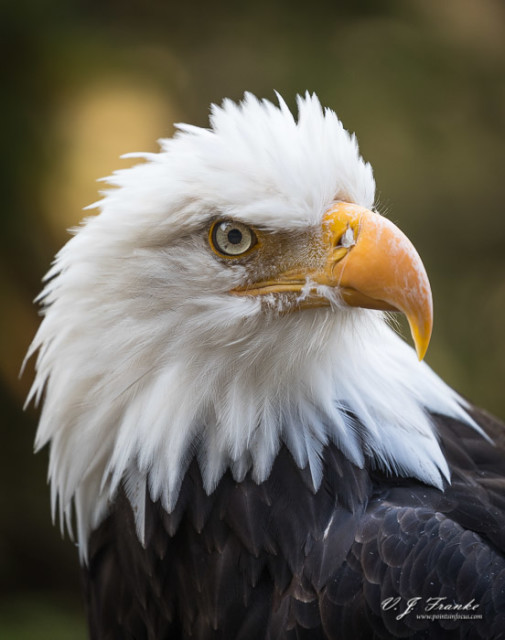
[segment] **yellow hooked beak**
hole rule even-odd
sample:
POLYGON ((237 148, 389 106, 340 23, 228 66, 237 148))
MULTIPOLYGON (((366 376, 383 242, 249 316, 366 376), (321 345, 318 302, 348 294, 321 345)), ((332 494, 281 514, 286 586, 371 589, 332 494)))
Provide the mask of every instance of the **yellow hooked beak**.
MULTIPOLYGON (((410 241, 395 225, 382 216, 357 205, 340 202, 327 211, 323 219, 321 239, 324 258, 321 267, 290 269, 272 279, 232 290, 235 295, 259 295, 284 292, 301 292, 308 282, 337 288, 346 304, 350 306, 403 312, 407 317, 419 359, 424 358, 431 336, 433 318, 431 290, 426 272, 419 255, 410 241)), ((314 294, 300 301, 298 308, 328 306, 330 302, 314 290, 314 294)))

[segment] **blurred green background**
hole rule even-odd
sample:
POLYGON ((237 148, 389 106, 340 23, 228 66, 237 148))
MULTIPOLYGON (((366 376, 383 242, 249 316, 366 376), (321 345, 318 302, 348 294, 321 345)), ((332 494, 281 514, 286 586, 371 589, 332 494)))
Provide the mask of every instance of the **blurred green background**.
POLYGON ((209 103, 227 96, 238 100, 246 89, 273 100, 275 88, 293 105, 296 92, 316 91, 324 104, 335 109, 348 129, 357 133, 363 154, 375 167, 379 207, 409 235, 421 254, 431 278, 435 303, 435 329, 427 360, 459 392, 503 418, 505 414, 505 174, 505 4, 500 0, 370 0, 305 2, 283 1, 175 3, 168 0, 52 0, 41 2, 19 1, 1 9, 0 31, 4 69, 2 108, 3 125, 0 291, 2 297, 0 367, 3 443, 0 449, 0 639, 78 639, 86 637, 76 550, 51 526, 46 479, 47 452, 31 455, 38 412, 30 408, 23 414, 21 407, 33 375, 33 363, 19 380, 20 363, 39 322, 33 300, 54 253, 67 239, 66 229, 80 221, 83 207, 97 199, 96 179, 132 162, 118 159, 123 152, 157 149, 156 138, 172 135, 172 122, 181 120, 206 125, 209 103))

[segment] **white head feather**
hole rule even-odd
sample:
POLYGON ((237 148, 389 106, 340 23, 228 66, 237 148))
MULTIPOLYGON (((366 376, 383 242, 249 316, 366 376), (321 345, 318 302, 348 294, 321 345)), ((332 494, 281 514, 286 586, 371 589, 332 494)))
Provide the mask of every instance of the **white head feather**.
POLYGON ((213 106, 209 130, 180 124, 175 138, 161 141, 161 153, 140 155, 146 162, 114 174, 108 181, 113 187, 98 204, 100 215, 87 219, 57 256, 40 298, 44 305, 44 318, 28 355, 38 350, 37 375, 29 398, 45 396, 36 443, 37 449, 49 443, 53 511, 59 501, 60 518, 70 526, 73 503, 75 507, 81 553, 85 559, 87 534, 106 516, 109 502, 122 480, 135 509, 139 538, 143 538, 145 488, 169 510, 173 509, 188 463, 196 454, 206 490, 210 493, 228 467, 239 482, 249 470, 258 483, 267 478, 280 445, 285 442, 299 467, 310 466, 315 489, 322 477, 321 451, 332 440, 358 467, 368 463, 440 487, 448 472, 427 409, 469 421, 459 399, 386 324, 382 313, 334 306, 284 315, 264 308, 258 300, 230 296, 228 291, 245 280, 245 265, 223 265, 207 246, 207 230, 216 214, 274 231, 298 231, 319 223, 331 203, 342 200, 372 208, 375 188, 371 167, 359 156, 357 144, 330 109, 323 111, 315 95, 299 99, 297 121, 279 97, 279 107, 248 94, 240 105, 225 101, 222 107, 213 106))

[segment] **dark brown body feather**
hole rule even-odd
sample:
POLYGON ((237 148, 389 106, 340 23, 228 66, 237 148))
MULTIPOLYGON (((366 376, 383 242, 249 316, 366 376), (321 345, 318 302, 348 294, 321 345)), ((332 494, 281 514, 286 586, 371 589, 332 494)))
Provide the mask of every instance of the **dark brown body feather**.
POLYGON ((149 502, 146 512, 146 547, 138 542, 130 505, 124 494, 119 495, 108 519, 91 535, 88 566, 84 571, 92 640, 163 640, 185 638, 198 640, 359 639, 423 638, 430 639, 472 638, 505 639, 505 426, 479 412, 475 417, 495 442, 495 447, 466 425, 445 417, 435 417, 453 481, 443 492, 414 480, 391 478, 371 469, 357 469, 332 445, 324 450, 325 475, 320 489, 314 494, 308 470, 299 470, 287 450, 281 449, 268 480, 259 486, 249 477, 237 484, 227 472, 212 495, 205 495, 196 461, 188 469, 174 513, 166 514, 158 503, 149 502), (459 614, 480 616, 472 619, 422 619, 429 597, 445 597, 444 603, 477 606, 459 614), (421 598, 412 612, 398 619, 410 598, 421 598))

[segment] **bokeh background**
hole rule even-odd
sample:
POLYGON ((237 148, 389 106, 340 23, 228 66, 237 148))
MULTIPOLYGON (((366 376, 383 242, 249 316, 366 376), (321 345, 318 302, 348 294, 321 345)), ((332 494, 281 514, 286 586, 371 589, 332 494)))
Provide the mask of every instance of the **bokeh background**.
POLYGON ((164 0, 18 0, 1 9, 2 102, 1 242, 0 275, 0 387, 2 444, 0 450, 0 639, 78 639, 86 637, 75 548, 51 526, 46 476, 47 452, 32 456, 37 411, 20 409, 34 373, 32 362, 20 380, 20 363, 39 322, 33 300, 54 254, 67 238, 66 229, 81 220, 83 207, 98 199, 96 179, 132 162, 118 157, 125 152, 157 149, 156 138, 172 135, 174 120, 206 125, 209 103, 227 96, 238 100, 246 89, 273 100, 275 88, 293 105, 296 92, 316 91, 324 104, 335 109, 348 129, 357 132, 363 155, 374 165, 380 208, 406 232, 420 251, 431 278, 435 304, 435 329, 427 361, 464 396, 505 418, 505 4, 500 0, 370 0, 297 2, 293 0, 212 3, 199 0, 187 3, 164 0))

